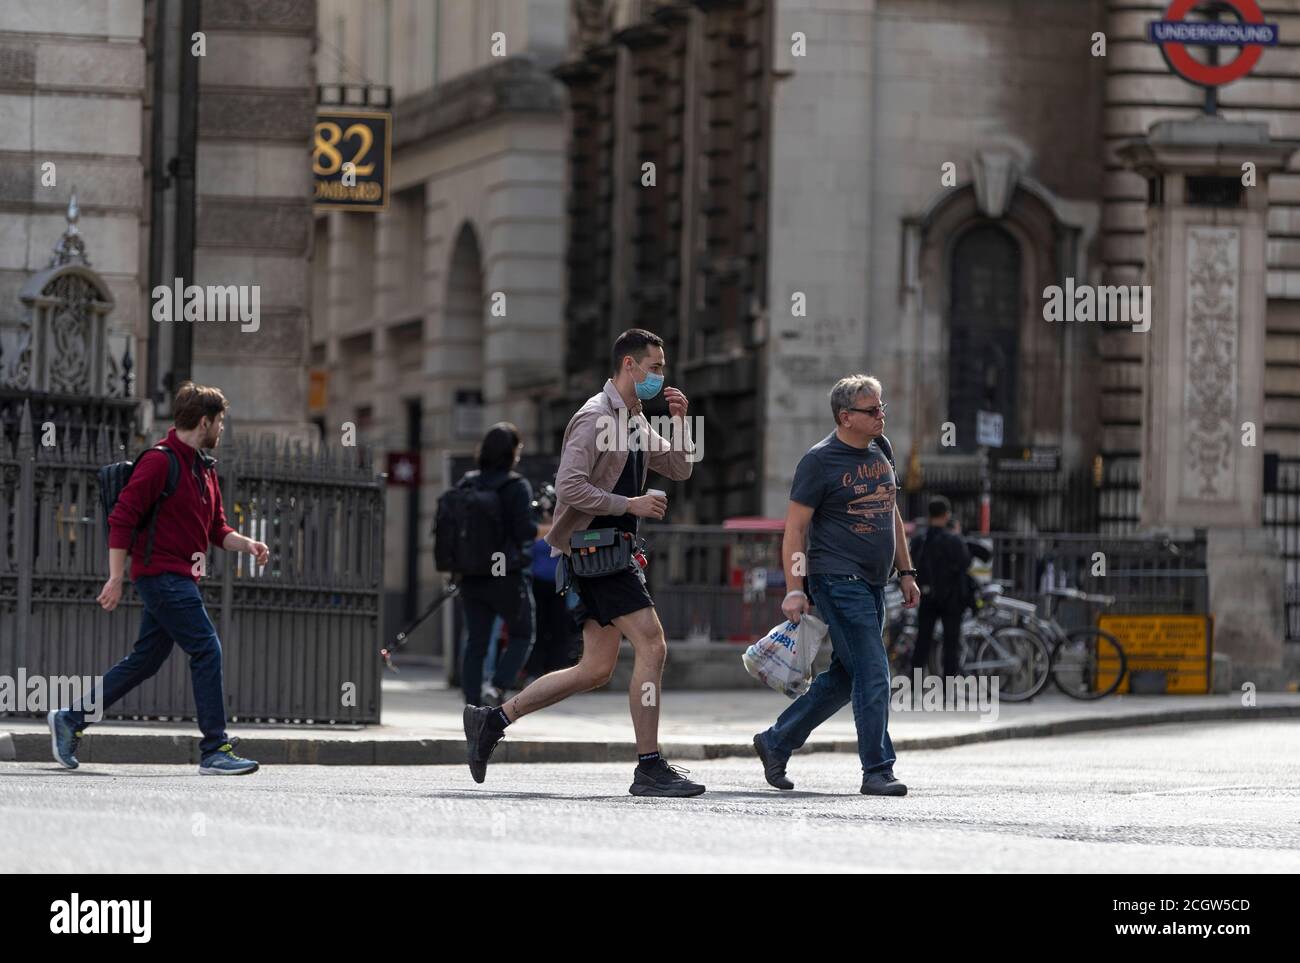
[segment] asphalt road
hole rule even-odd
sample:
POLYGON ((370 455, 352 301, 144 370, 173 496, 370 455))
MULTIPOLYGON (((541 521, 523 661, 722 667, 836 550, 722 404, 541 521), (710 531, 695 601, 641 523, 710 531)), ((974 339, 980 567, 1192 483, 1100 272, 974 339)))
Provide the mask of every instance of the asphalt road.
POLYGON ((494 765, 478 786, 463 766, 345 767, 279 766, 242 778, 201 777, 189 766, 87 766, 70 773, 48 764, 0 763, 0 872, 185 872, 618 871, 622 872, 817 871, 1300 872, 1300 721, 1263 721, 1162 726, 905 753, 895 771, 912 789, 904 799, 860 797, 857 758, 844 753, 800 755, 790 764, 796 791, 782 794, 765 786, 756 759, 722 759, 689 764, 710 792, 692 800, 651 800, 629 796, 632 764, 494 765))

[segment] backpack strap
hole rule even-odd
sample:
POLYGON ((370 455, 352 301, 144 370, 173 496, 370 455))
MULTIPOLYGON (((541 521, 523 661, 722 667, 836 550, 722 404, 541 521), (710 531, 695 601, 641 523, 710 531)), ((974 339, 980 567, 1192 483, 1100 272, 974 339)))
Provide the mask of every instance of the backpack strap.
POLYGON ((897 477, 897 470, 892 452, 892 447, 887 437, 882 434, 876 440, 878 446, 889 462, 894 473, 897 477))
POLYGON ((160 444, 149 449, 165 453, 169 462, 167 478, 161 493, 149 510, 148 533, 143 564, 148 565, 151 560, 157 520, 162 502, 171 496, 175 492, 179 482, 180 468, 179 458, 173 450, 160 444))

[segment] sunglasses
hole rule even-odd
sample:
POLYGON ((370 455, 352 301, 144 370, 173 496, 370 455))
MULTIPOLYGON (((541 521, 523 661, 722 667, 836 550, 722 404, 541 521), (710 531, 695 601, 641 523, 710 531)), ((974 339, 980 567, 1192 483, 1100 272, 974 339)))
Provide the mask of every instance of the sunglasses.
POLYGON ((880 405, 869 408, 850 407, 845 410, 867 414, 873 417, 878 417, 883 414, 889 403, 884 403, 880 405))

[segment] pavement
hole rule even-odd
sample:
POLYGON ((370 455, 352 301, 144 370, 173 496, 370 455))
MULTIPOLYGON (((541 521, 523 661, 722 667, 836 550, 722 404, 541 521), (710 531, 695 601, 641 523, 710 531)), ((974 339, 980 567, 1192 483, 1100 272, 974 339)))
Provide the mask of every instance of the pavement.
MULTIPOLYGON (((1001 702, 995 712, 892 711, 889 729, 897 752, 947 748, 997 740, 1035 738, 1130 727, 1227 720, 1300 719, 1300 693, 1255 693, 1255 706, 1243 705, 1243 694, 1138 696, 1115 695, 1093 702, 1081 702, 1052 691, 1024 704, 1001 702)), ((241 738, 239 752, 264 764, 373 765, 464 764, 461 697, 431 667, 406 666, 397 674, 384 675, 382 725, 301 727, 233 722, 228 732, 241 738)), ((566 763, 626 762, 635 753, 626 691, 583 693, 512 724, 493 757, 497 762, 566 763)), ((768 727, 790 701, 776 692, 758 689, 664 692, 659 743, 669 760, 694 760, 753 755, 752 734, 768 727)), ((83 764, 197 764, 199 736, 193 722, 105 721, 88 730, 77 755, 83 764)), ((0 718, 0 761, 50 761, 48 729, 42 719, 0 718)), ((816 731, 803 751, 857 753, 851 709, 847 706, 816 731)))
MULTIPOLYGON (((791 760, 792 793, 768 788, 755 758, 725 758, 686 763, 709 791, 692 799, 648 799, 628 795, 634 763, 491 764, 484 784, 474 784, 465 766, 269 766, 251 777, 204 778, 190 765, 127 765, 61 770, 53 763, 0 762, 0 872, 125 873, 673 872, 869 872, 877 875, 906 872, 1187 873, 1191 882, 1173 892, 1116 878, 1113 895, 1123 898, 1179 895, 1237 896, 1199 874, 1300 873, 1300 720, 1227 720, 901 752, 896 772, 910 787, 905 798, 862 797, 858 759, 846 753, 816 753, 791 760)), ((907 883, 888 881, 883 904, 916 898, 907 883)), ((1042 912, 1073 911, 1074 903, 1046 889, 1042 912)), ((1101 910, 1094 908, 1066 928, 1087 934, 1101 910)), ((405 899, 384 908, 403 912, 405 899)))

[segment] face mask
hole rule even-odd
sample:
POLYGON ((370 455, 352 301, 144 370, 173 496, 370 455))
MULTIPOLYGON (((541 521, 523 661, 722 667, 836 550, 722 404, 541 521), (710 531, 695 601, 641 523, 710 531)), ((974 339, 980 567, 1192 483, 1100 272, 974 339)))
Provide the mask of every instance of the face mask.
MULTIPOLYGON (((664 381, 664 376, 647 372, 644 381, 635 384, 635 393, 640 400, 648 400, 653 398, 661 391, 664 381)), ((645 371, 639 364, 635 366, 645 371)))

